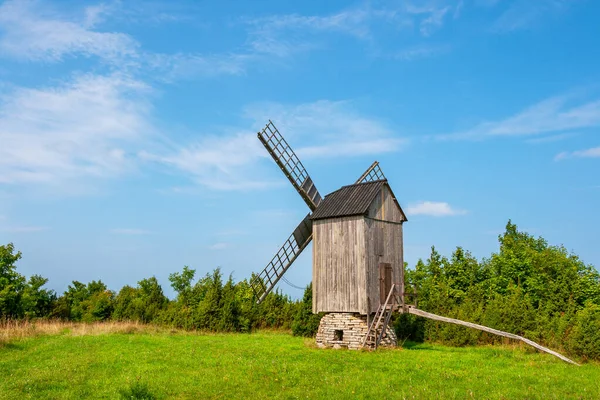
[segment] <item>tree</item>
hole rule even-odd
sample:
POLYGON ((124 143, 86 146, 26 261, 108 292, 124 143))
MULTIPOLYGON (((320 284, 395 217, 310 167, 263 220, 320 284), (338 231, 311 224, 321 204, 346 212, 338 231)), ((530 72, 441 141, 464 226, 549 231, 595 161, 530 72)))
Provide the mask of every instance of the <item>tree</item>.
POLYGON ((16 262, 21 259, 21 252, 15 252, 14 245, 10 242, 8 245, 0 246, 0 317, 5 318, 39 317, 48 315, 53 306, 56 296, 52 290, 42 288, 49 280, 38 275, 34 275, 30 277, 29 282, 25 277, 16 271, 16 262))
POLYGON ((324 314, 313 314, 312 309, 312 281, 305 289, 302 301, 298 305, 292 324, 292 331, 293 335, 298 336, 313 337, 316 335, 321 319, 324 314))
POLYGON ((66 303, 69 308, 69 319, 76 321, 82 321, 89 322, 105 320, 111 317, 114 306, 114 293, 108 289, 102 281, 90 281, 87 285, 77 281, 73 281, 63 296, 65 300, 61 301, 66 303))
POLYGON ((18 318, 22 316, 21 301, 21 296, 26 284, 26 278, 16 272, 16 263, 21 257, 21 252, 15 252, 13 243, 9 243, 8 245, 0 246, 0 317, 9 318, 18 318))
POLYGON ((173 289, 177 292, 178 296, 178 301, 182 302, 187 304, 188 299, 191 288, 191 284, 196 272, 195 270, 191 269, 187 266, 184 266, 182 273, 173 273, 169 275, 169 280, 173 289))

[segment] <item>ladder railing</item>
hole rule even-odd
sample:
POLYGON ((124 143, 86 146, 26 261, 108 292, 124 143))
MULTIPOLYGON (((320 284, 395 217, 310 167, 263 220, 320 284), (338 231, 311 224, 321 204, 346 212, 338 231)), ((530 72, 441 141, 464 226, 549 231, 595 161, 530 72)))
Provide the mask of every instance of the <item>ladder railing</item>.
POLYGON ((369 342, 376 349, 384 336, 392 313, 394 309, 394 303, 396 300, 394 294, 395 288, 395 284, 392 285, 384 304, 380 305, 369 327, 366 335, 363 341, 362 348, 369 342), (381 328, 379 335, 376 333, 381 328), (390 304, 390 298, 392 301, 390 304))

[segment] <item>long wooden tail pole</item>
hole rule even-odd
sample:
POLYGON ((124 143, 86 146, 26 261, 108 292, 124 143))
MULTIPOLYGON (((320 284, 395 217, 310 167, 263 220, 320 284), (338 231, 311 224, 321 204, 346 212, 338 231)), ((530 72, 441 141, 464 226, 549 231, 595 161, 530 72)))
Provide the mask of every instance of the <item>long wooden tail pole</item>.
POLYGON ((560 354, 552 350, 538 344, 530 340, 520 336, 480 325, 451 318, 436 315, 411 307, 408 310, 409 313, 426 318, 439 321, 460 325, 505 337, 521 341, 539 350, 550 354, 557 357, 566 362, 579 366, 579 364, 560 354))

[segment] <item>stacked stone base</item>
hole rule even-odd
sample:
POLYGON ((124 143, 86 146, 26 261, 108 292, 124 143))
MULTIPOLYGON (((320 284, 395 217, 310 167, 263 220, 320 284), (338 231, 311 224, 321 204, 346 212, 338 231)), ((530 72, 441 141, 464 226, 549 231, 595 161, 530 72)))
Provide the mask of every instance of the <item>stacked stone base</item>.
MULTIPOLYGON (((356 313, 329 313, 322 317, 316 337, 317 346, 323 348, 337 348, 360 349, 366 336, 368 331, 367 316, 356 313)), ((397 344, 397 338, 392 328, 388 325, 386 332, 379 345, 385 347, 395 347, 397 344)))

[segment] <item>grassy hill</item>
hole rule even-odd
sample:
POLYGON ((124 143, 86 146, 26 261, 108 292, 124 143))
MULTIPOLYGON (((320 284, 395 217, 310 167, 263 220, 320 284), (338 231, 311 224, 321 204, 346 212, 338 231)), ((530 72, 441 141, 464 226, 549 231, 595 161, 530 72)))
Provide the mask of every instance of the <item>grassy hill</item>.
POLYGON ((592 362, 579 367, 567 364, 550 356, 519 347, 472 347, 456 348, 426 344, 410 345, 392 350, 366 351, 324 350, 315 348, 313 340, 294 337, 286 333, 267 332, 251 334, 204 335, 132 325, 111 323, 91 325, 61 324, 5 330, 0 338, 0 399, 42 398, 71 399, 92 398, 118 398, 122 395, 136 393, 147 398, 209 398, 220 399, 243 398, 360 398, 393 399, 470 398, 501 399, 530 398, 600 398, 600 365, 592 362))

